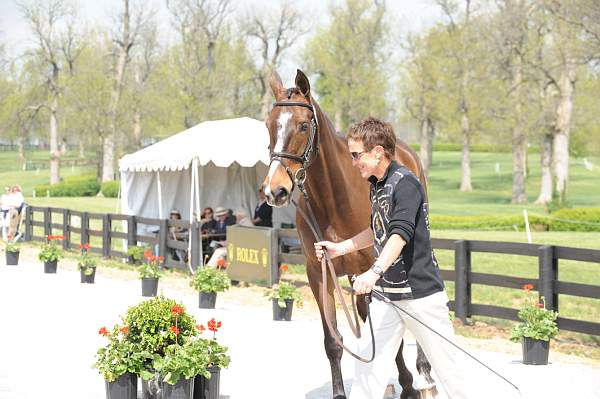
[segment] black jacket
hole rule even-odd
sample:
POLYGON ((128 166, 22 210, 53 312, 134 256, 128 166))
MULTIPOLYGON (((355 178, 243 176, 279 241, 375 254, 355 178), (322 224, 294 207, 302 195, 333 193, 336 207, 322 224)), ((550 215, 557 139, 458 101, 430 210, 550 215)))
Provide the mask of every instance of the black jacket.
POLYGON ((373 230, 375 255, 377 259, 391 234, 399 234, 407 244, 403 249, 400 255, 387 270, 382 278, 377 281, 375 289, 382 291, 390 300, 411 299, 421 298, 443 290, 444 286, 436 259, 432 249, 429 230, 428 207, 424 190, 418 179, 409 169, 392 161, 382 179, 378 181, 374 175, 369 178, 371 185, 371 201, 372 207, 371 226, 373 230))

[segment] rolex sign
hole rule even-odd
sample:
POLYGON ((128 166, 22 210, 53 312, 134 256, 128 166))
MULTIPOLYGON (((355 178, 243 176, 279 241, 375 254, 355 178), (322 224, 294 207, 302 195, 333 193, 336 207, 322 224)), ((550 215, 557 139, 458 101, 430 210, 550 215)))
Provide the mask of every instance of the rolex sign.
POLYGON ((228 263, 227 272, 231 279, 241 281, 271 283, 271 270, 272 266, 271 257, 271 241, 273 230, 269 228, 259 227, 248 227, 235 225, 227 227, 227 259, 228 263))

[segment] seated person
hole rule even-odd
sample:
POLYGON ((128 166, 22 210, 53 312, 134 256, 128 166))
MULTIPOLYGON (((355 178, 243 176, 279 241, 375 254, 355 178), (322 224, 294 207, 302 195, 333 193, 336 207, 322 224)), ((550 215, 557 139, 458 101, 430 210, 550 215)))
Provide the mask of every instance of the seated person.
POLYGON ((214 238, 215 241, 222 241, 226 240, 226 228, 227 226, 235 224, 235 221, 233 221, 229 218, 228 220, 229 211, 222 207, 217 207, 215 211, 215 215, 217 218, 214 234, 216 235, 214 238))
POLYGON ((226 222, 231 224, 227 224, 230 225, 236 224, 236 217, 233 210, 231 209, 227 209, 228 214, 227 212, 226 222))
MULTIPOLYGON (((226 241, 222 241, 219 243, 221 247, 216 248, 212 254, 207 264, 208 266, 215 267, 220 266, 220 263, 224 264, 227 254, 226 241)), ((254 226, 249 218, 246 210, 242 208, 238 208, 234 213, 236 218, 236 224, 242 226, 254 226)))
POLYGON ((253 226, 252 220, 248 217, 248 214, 246 210, 242 208, 238 208, 234 213, 236 218, 236 224, 242 226, 253 226))
POLYGON ((261 187, 258 192, 259 198, 259 202, 255 209, 253 218, 252 223, 256 226, 273 227, 272 220, 272 208, 266 201, 266 197, 261 187))
POLYGON ((21 213, 25 200, 21 190, 20 186, 16 185, 11 187, 10 193, 8 196, 8 203, 9 207, 14 208, 20 213, 21 213))
MULTIPOLYGON (((188 229, 181 226, 169 226, 169 238, 173 240, 182 241, 187 241, 189 234, 188 229)), ((169 248, 169 250, 172 256, 173 260, 178 261, 185 261, 186 255, 186 251, 181 249, 169 248)), ((169 219, 174 220, 181 220, 181 213, 177 210, 172 210, 169 215, 169 219)))
POLYGON ((208 234, 214 231, 216 227, 217 222, 213 216, 214 213, 212 207, 207 207, 203 210, 200 221, 201 225, 201 234, 208 234))

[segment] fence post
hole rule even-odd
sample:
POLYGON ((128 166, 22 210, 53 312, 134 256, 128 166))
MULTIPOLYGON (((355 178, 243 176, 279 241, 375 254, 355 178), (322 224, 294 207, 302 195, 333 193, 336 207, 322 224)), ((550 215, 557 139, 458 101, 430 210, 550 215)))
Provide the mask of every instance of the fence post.
POLYGON ((554 292, 554 282, 558 280, 558 260, 554 254, 554 246, 543 246, 539 248, 539 278, 538 289, 539 295, 544 297, 545 299, 546 308, 558 311, 559 307, 558 302, 558 294, 554 292))
POLYGON ((104 258, 110 258, 111 242, 111 221, 110 214, 102 214, 102 253, 104 258))
POLYGON ((167 244, 168 228, 168 219, 162 219, 159 224, 158 247, 158 256, 162 256, 165 257, 165 263, 166 261, 167 244))
POLYGON ((51 210, 49 207, 45 207, 47 208, 44 208, 44 233, 45 237, 52 235, 52 228, 51 224, 52 224, 51 210))
MULTIPOLYGON (((137 246, 137 223, 135 217, 136 216, 130 215, 127 218, 127 247, 128 249, 133 246, 137 246)), ((127 260, 131 263, 135 262, 132 257, 127 260)))
POLYGON ((279 228, 272 228, 271 231, 270 258, 271 256, 271 285, 278 284, 280 278, 279 259, 279 228))
POLYGON ((471 269, 471 255, 468 240, 455 241, 455 317, 466 324, 469 317, 470 317, 471 293, 470 275, 471 269))
POLYGON ((33 211, 32 207, 28 206, 26 207, 25 218, 25 231, 24 240, 26 241, 30 241, 32 240, 33 232, 33 211))
POLYGON ((62 243, 63 249, 68 250, 70 246, 70 211, 67 209, 62 209, 62 214, 63 218, 62 229, 64 239, 63 239, 62 243))
POLYGON ((201 238, 199 233, 200 227, 199 223, 195 219, 191 225, 189 237, 191 245, 190 250, 190 254, 188 255, 190 258, 190 262, 191 268, 195 271, 200 265, 200 255, 199 246, 202 245, 201 238))
POLYGON ((81 242, 79 243, 84 244, 89 243, 89 217, 88 212, 82 212, 80 219, 81 225, 81 242))

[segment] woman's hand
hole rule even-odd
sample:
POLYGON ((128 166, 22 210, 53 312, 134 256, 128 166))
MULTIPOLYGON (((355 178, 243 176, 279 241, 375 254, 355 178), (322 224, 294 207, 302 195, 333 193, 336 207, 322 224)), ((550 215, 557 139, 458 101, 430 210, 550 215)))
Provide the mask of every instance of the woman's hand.
POLYGON ((326 250, 331 259, 344 255, 346 252, 343 243, 336 243, 328 241, 314 242, 315 252, 318 261, 320 261, 326 250))

